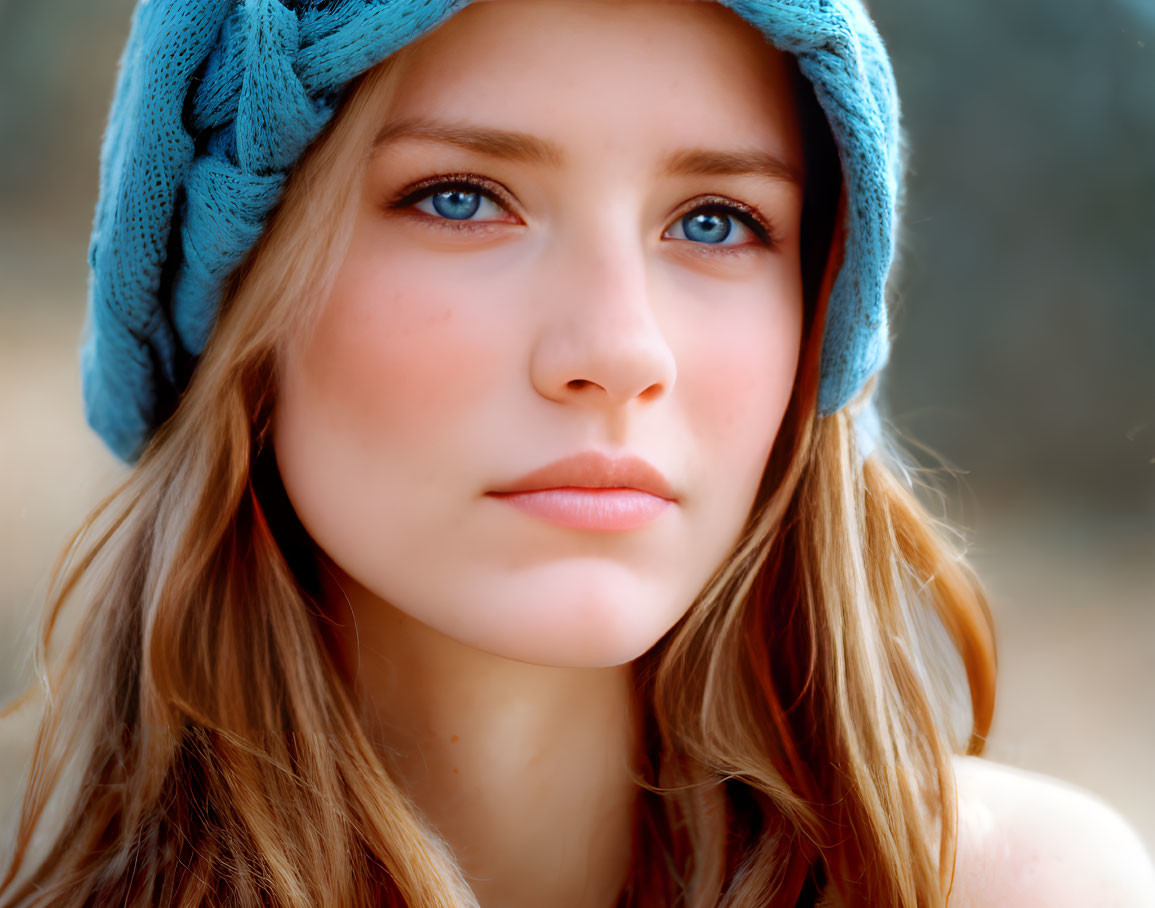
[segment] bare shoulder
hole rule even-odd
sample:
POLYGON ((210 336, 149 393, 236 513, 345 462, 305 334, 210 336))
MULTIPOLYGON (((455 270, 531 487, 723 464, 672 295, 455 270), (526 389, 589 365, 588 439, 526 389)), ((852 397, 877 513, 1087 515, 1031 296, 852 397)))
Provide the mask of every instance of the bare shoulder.
POLYGON ((1134 908, 1155 907, 1155 866, 1136 833, 1120 815, 1092 794, 1061 781, 978 758, 957 757, 955 767, 959 800, 958 848, 950 908, 986 908, 990 906, 1046 906, 1050 908, 1134 908))

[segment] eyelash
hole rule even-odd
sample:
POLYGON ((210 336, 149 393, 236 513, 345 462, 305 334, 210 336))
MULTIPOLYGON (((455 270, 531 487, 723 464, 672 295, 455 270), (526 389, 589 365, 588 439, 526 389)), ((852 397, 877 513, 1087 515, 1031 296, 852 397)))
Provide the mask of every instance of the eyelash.
MULTIPOLYGON (((456 190, 475 191, 511 213, 514 206, 511 194, 503 185, 473 174, 444 174, 424 180, 407 188, 387 204, 389 209, 398 211, 407 209, 436 193, 456 190)), ((705 212, 721 212, 733 217, 749 229, 762 244, 773 249, 780 243, 771 225, 752 207, 722 196, 708 195, 693 200, 693 206, 682 211, 671 220, 671 224, 694 213, 705 212)), ((492 229, 493 221, 478 222, 439 217, 421 211, 415 215, 439 229, 455 232, 483 232, 492 229)), ((692 243, 716 254, 733 254, 742 250, 745 246, 702 243, 692 243)))

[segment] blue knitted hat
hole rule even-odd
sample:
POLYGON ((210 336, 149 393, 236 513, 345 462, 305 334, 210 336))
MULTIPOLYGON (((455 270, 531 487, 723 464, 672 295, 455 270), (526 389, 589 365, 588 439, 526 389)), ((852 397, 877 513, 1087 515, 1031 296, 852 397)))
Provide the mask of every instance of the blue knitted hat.
MULTIPOLYGON (((113 451, 126 462, 136 460, 156 427, 171 413, 212 330, 225 279, 255 244, 296 160, 331 117, 348 82, 465 7, 469 0, 139 0, 124 55, 101 156, 100 190, 89 254, 90 292, 81 374, 87 420, 113 451)), ((830 298, 821 360, 820 413, 830 414, 846 403, 887 359, 888 339, 884 289, 891 262, 900 170, 897 101, 889 59, 874 27, 857 0, 722 0, 779 49, 794 54, 826 115, 840 155, 847 205, 844 259, 830 298)))

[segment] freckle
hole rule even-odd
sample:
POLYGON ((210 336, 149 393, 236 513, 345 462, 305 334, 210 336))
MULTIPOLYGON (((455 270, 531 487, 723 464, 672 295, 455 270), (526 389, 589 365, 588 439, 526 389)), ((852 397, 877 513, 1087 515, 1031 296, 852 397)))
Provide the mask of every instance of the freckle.
POLYGON ((457 735, 453 735, 450 740, 453 744, 459 741, 459 736, 457 735))
POLYGON ((453 768, 453 773, 455 774, 459 774, 459 769, 456 767, 453 768))

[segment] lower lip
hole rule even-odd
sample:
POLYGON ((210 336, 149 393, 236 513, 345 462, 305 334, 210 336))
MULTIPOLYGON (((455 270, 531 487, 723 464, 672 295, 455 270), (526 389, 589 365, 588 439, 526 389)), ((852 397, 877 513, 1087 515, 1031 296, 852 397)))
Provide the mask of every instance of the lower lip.
POLYGON ((595 489, 560 488, 518 493, 489 493, 493 496, 528 514, 567 528, 607 531, 623 531, 643 528, 658 518, 673 502, 641 491, 630 489, 595 489))

